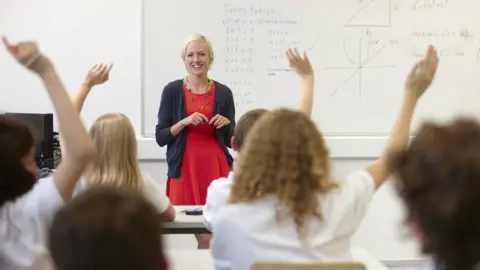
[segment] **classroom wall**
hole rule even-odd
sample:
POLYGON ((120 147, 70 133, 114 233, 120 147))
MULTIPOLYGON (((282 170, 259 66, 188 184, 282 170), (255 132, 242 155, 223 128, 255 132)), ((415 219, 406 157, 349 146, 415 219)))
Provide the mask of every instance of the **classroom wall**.
MULTIPOLYGON (((362 247, 374 256, 384 261, 402 261, 420 258, 416 242, 412 237, 408 236, 408 232, 403 224, 403 214, 397 211, 401 207, 397 198, 392 184, 389 182, 379 190, 374 197, 369 211, 353 240, 354 245, 362 247)), ((367 166, 373 159, 334 159, 332 164, 333 168, 333 174, 338 180, 345 176, 349 173, 358 169, 367 166)), ((166 180, 167 166, 166 161, 142 161, 141 166, 144 171, 150 173, 154 179, 164 186, 166 180)), ((178 249, 192 249, 196 248, 196 241, 193 235, 171 235, 167 237, 167 247, 178 249)))

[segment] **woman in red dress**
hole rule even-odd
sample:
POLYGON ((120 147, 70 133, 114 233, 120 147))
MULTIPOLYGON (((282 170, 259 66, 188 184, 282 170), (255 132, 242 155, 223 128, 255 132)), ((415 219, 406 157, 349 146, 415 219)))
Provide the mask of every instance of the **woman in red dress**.
MULTIPOLYGON (((188 74, 184 79, 171 82, 164 87, 158 113, 158 122, 156 128, 156 141, 160 147, 167 145, 167 160, 168 166, 167 193, 173 205, 205 205, 207 189, 213 180, 222 177, 227 177, 232 167, 233 159, 227 147, 232 148, 230 143, 235 125, 235 110, 232 92, 227 86, 208 78, 207 74, 214 59, 212 48, 210 43, 204 36, 196 34, 189 37, 186 42, 182 55, 188 74)), ((210 234, 206 235, 196 235, 199 244, 197 248, 209 248, 210 234)))

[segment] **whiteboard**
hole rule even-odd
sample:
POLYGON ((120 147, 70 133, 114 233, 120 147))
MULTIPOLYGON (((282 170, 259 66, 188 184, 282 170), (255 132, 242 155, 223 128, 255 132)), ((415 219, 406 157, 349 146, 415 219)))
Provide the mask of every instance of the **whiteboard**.
POLYGON ((295 46, 308 52, 316 73, 316 87, 313 118, 326 136, 383 136, 389 133, 400 106, 405 78, 413 63, 421 57, 429 43, 435 44, 440 56, 440 65, 435 82, 419 104, 414 119, 414 128, 424 119, 447 121, 458 115, 477 116, 480 112, 480 68, 480 18, 477 13, 479 1, 417 0, 282 0, 245 0, 239 1, 217 0, 202 1, 198 0, 169 1, 167 6, 163 1, 143 0, 142 101, 142 133, 148 137, 153 136, 163 87, 170 81, 181 78, 186 74, 180 54, 184 40, 188 34, 199 32, 210 38, 213 44, 216 58, 209 77, 228 85, 233 91, 238 119, 245 111, 256 108, 294 107, 298 101, 300 81, 289 68, 284 55, 286 47, 295 46))

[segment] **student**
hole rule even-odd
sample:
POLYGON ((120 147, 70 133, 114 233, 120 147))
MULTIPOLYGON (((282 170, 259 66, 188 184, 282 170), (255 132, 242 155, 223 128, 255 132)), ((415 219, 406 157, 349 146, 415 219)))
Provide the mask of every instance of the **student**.
POLYGON ((73 190, 84 169, 94 156, 95 148, 65 90, 63 84, 57 74, 51 61, 44 55, 40 53, 36 44, 32 42, 23 42, 16 44, 11 44, 4 38, 2 39, 9 53, 13 55, 17 61, 38 75, 45 86, 50 97, 57 115, 60 129, 64 136, 65 150, 62 161, 57 168, 55 173, 46 178, 36 181, 38 170, 34 159, 35 143, 32 133, 28 127, 10 116, 0 115, 0 204, 2 208, 0 214, 0 270, 37 270, 50 269, 49 257, 45 246, 46 235, 54 214, 65 202, 71 199, 73 190))
POLYGON ((120 188, 106 185, 93 187, 78 196, 58 212, 53 220, 49 235, 49 248, 56 270, 168 270, 167 262, 163 252, 161 230, 156 208, 140 194, 129 188, 120 188))
MULTIPOLYGON (((288 49, 286 54, 290 67, 300 76, 302 83, 300 101, 297 109, 310 117, 313 105, 314 81, 314 75, 312 66, 306 54, 300 56, 297 49, 288 49)), ((229 196, 232 183, 233 172, 230 172, 227 178, 220 178, 212 182, 208 189, 206 203, 203 209, 204 223, 208 230, 212 231, 211 222, 217 210, 225 205, 229 196)), ((243 146, 245 139, 253 125, 265 114, 269 112, 267 109, 254 109, 245 113, 238 121, 234 131, 234 135, 231 139, 231 145, 235 151, 240 152, 243 146)))
POLYGON ((477 120, 469 119, 457 119, 447 124, 439 124, 428 122, 423 124, 411 142, 409 148, 392 155, 392 167, 394 171, 395 181, 400 197, 405 206, 407 214, 406 223, 412 226, 413 232, 421 242, 422 250, 425 254, 431 256, 437 265, 437 269, 450 270, 466 269, 470 270, 477 269, 480 261, 480 216, 479 212, 480 200, 480 126, 477 120))
MULTIPOLYGON (((84 178, 79 182, 76 192, 84 190, 89 186, 107 184, 112 184, 121 187, 128 187, 143 193, 156 206, 161 221, 173 221, 175 217, 175 211, 168 198, 161 189, 160 185, 153 180, 149 174, 141 172, 138 161, 137 143, 134 129, 129 119, 124 115, 120 113, 109 113, 101 116, 94 122, 90 130, 90 135, 94 142, 98 152, 97 158, 90 165, 84 173, 84 178)), ((80 114, 84 104, 88 95, 94 86, 102 84, 108 81, 112 65, 100 64, 92 66, 74 99, 74 105, 80 114)))
POLYGON ((262 117, 253 127, 244 144, 235 172, 228 205, 219 209, 212 221, 213 232, 212 253, 216 268, 221 269, 247 270, 253 262, 260 261, 307 262, 316 261, 347 261, 353 259, 350 253, 350 240, 363 218, 374 193, 389 177, 391 170, 387 160, 388 153, 395 150, 404 149, 407 145, 412 116, 418 100, 431 83, 436 70, 438 58, 434 49, 430 46, 425 58, 415 65, 407 78, 402 107, 384 152, 380 158, 364 169, 350 174, 344 181, 334 182, 331 177, 329 153, 322 136, 313 122, 305 114, 285 109, 277 110, 262 117))

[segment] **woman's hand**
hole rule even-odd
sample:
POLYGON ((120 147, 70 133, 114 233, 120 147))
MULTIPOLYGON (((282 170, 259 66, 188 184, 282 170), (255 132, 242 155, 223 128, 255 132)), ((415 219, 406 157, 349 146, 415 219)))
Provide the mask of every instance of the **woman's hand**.
POLYGON ((305 51, 301 57, 300 55, 297 48, 291 49, 293 48, 289 48, 286 52, 286 56, 287 56, 289 62, 289 66, 302 78, 311 77, 314 75, 312 66, 306 53, 305 51))
POLYGON ((111 70, 113 66, 113 64, 105 64, 101 63, 103 64, 97 64, 92 67, 88 73, 85 79, 84 83, 91 87, 105 83, 109 78, 109 73, 111 70))
POLYGON ((406 79, 405 86, 406 94, 416 99, 420 98, 425 91, 431 84, 435 76, 439 61, 436 50, 431 46, 429 46, 426 53, 425 57, 414 65, 412 69, 406 79))
POLYGON ((221 115, 217 114, 210 120, 209 124, 213 124, 217 129, 219 129, 230 124, 230 120, 225 117, 221 115))
POLYGON ((36 43, 32 42, 22 42, 15 44, 11 44, 3 35, 2 40, 4 44, 7 49, 16 59, 19 62, 27 68, 40 75, 41 74, 53 70, 53 65, 48 58, 41 54, 36 43))
POLYGON ((192 125, 190 124, 197 125, 203 122, 208 122, 208 118, 203 114, 196 112, 195 113, 180 121, 185 126, 192 125))

